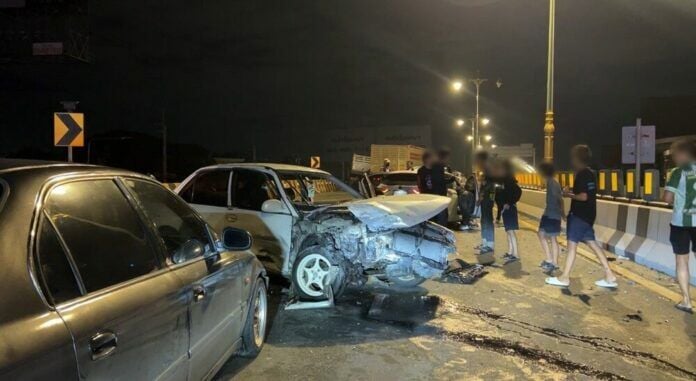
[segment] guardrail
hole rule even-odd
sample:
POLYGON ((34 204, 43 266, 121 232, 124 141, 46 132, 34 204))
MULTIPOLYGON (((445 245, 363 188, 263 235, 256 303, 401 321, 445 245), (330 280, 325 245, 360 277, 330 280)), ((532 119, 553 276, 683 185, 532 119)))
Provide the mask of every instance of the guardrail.
MULTIPOLYGON (((599 199, 610 200, 618 202, 652 206, 662 208, 672 208, 669 204, 660 201, 662 189, 659 186, 660 175, 658 170, 650 169, 643 171, 642 185, 640 194, 634 189, 635 185, 635 171, 631 169, 626 171, 615 169, 598 170, 597 188, 597 194, 599 199)), ((528 189, 539 190, 544 190, 544 182, 541 176, 537 173, 518 173, 516 178, 521 187, 528 189)), ((574 184, 574 172, 562 171, 556 174, 556 178, 562 187, 568 187, 572 188, 574 184)))

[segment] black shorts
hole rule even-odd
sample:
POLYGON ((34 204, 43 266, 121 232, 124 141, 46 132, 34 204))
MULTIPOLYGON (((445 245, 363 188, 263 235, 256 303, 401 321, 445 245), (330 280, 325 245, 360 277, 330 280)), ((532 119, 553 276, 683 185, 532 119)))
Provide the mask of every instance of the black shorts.
POLYGON ((683 227, 670 225, 670 241, 672 245, 674 254, 679 255, 685 255, 692 251, 696 253, 696 227, 683 227))

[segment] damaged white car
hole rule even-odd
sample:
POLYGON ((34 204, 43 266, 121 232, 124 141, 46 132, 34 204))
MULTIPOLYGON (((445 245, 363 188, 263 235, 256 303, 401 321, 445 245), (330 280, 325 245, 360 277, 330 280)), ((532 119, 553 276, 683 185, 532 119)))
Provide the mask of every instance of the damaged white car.
POLYGON ((291 281, 298 296, 305 300, 321 300, 326 298, 326 286, 330 285, 335 296, 340 294, 348 284, 361 285, 371 275, 397 286, 405 287, 418 285, 427 279, 440 276, 447 267, 448 255, 455 252, 454 236, 451 231, 427 220, 448 207, 449 198, 431 195, 387 196, 365 199, 360 194, 325 171, 298 166, 278 164, 228 164, 203 168, 195 172, 174 190, 188 202, 217 230, 232 226, 248 230, 254 237, 255 252, 270 271, 280 273, 291 281))

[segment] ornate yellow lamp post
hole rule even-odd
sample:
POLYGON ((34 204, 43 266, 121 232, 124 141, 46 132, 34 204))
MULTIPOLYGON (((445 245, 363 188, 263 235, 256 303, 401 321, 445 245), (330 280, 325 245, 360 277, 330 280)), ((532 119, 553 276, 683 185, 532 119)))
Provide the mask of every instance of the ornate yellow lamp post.
POLYGON ((552 163, 554 154, 554 148, 553 150, 555 128, 554 123, 553 100, 554 82, 554 55, 555 33, 555 0, 549 0, 549 24, 548 47, 547 82, 546 107, 544 131, 544 160, 552 163))

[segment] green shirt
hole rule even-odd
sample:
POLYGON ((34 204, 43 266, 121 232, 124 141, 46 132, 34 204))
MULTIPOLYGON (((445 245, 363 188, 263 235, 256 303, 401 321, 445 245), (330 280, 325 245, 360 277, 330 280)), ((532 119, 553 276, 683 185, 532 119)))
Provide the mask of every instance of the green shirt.
POLYGON ((696 161, 692 163, 673 169, 666 184, 665 190, 673 193, 674 197, 673 214, 671 224, 675 226, 688 227, 696 227, 696 161))

